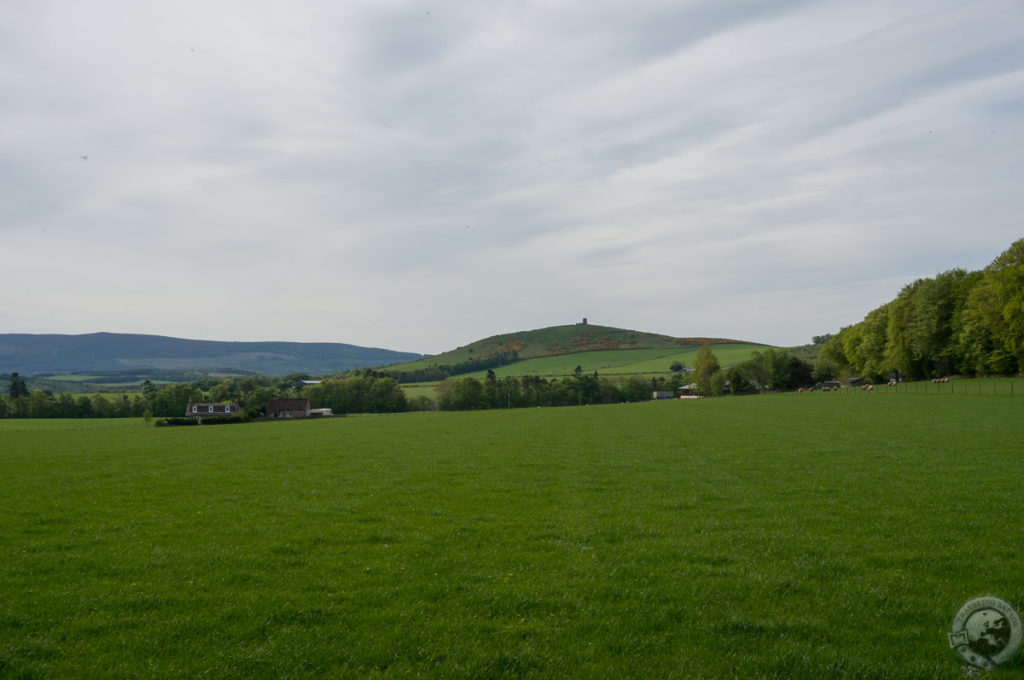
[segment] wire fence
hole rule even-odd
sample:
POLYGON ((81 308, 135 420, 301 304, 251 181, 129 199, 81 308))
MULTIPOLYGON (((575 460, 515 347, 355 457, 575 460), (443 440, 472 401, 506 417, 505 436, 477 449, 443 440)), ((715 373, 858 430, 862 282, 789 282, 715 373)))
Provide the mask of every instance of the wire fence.
POLYGON ((986 396, 1024 396, 1024 378, 964 378, 941 381, 926 381, 904 382, 886 384, 858 385, 846 387, 799 390, 797 394, 829 396, 867 396, 879 394, 892 394, 949 395, 953 394, 986 396))

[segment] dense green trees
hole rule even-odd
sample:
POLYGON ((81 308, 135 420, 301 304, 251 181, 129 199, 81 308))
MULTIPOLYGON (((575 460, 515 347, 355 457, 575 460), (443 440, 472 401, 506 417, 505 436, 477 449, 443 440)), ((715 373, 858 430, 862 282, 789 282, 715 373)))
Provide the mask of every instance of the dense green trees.
POLYGON ((45 390, 36 389, 26 396, 22 395, 15 399, 0 395, 0 418, 80 418, 103 417, 141 417, 150 404, 140 395, 117 394, 105 395, 75 395, 64 393, 57 395, 45 390))
MULTIPOLYGON (((221 402, 236 401, 251 417, 260 413, 270 398, 305 396, 310 399, 312 408, 329 407, 338 413, 374 412, 379 413, 410 410, 405 393, 393 378, 367 371, 367 375, 324 381, 318 385, 306 387, 301 393, 293 387, 295 380, 290 376, 283 378, 252 376, 239 379, 201 379, 193 382, 168 384, 158 387, 147 381, 143 386, 141 394, 112 393, 87 395, 58 394, 36 389, 24 395, 19 389, 17 397, 0 394, 0 418, 68 418, 117 417, 183 417, 188 401, 205 402, 221 402)), ((419 400, 416 407, 422 409, 428 406, 419 400)))
POLYGON ((815 380, 814 369, 812 365, 782 348, 771 348, 754 353, 750 359, 730 367, 724 374, 731 394, 740 394, 756 392, 761 390, 778 391, 787 391, 814 384, 815 380))
POLYGON ((904 287, 895 299, 870 312, 862 322, 844 328, 821 347, 816 368, 857 373, 871 380, 883 380, 893 376, 909 379, 921 379, 954 373, 965 374, 1017 373, 1024 369, 1024 238, 1014 243, 981 272, 954 269, 938 274, 935 278, 921 279, 904 287))
POLYGON ((499 379, 490 372, 482 382, 472 377, 450 377, 437 386, 437 407, 442 410, 469 410, 493 408, 511 408, 545 406, 565 406, 646 401, 651 400, 652 384, 635 376, 615 381, 600 377, 597 373, 586 374, 581 369, 562 379, 547 379, 536 376, 506 376, 499 379))
POLYGON ((488 407, 484 397, 485 392, 480 381, 470 377, 462 378, 447 378, 437 386, 438 407, 443 410, 464 410, 483 409, 488 407))
POLYGON ((302 390, 301 395, 309 399, 312 408, 331 408, 334 413, 377 413, 400 412, 408 410, 405 393, 392 377, 368 376, 355 376, 344 379, 323 380, 320 384, 307 387, 302 390))
POLYGON ((993 261, 981 274, 981 280, 971 289, 965 309, 961 336, 967 365, 979 373, 1006 373, 1024 371, 1024 239, 1020 239, 993 261))
MULTIPOLYGON (((736 366, 730 371, 730 377, 735 373, 752 385, 770 391, 786 391, 814 384, 813 366, 784 349, 778 348, 771 348, 763 351, 755 352, 751 359, 736 366)), ((730 378, 731 389, 734 393, 739 391, 730 378)))
POLYGON ((153 400, 153 415, 164 417, 179 417, 183 416, 189 401, 201 402, 205 401, 203 391, 191 383, 176 383, 160 387, 153 400))
POLYGON ((697 386, 698 393, 705 396, 720 393, 721 385, 721 380, 712 381, 713 376, 720 371, 720 364, 716 356, 711 349, 709 344, 705 343, 698 350, 694 362, 693 380, 697 386))
POLYGON ((18 372, 13 372, 10 376, 9 387, 8 392, 9 396, 12 400, 28 396, 29 392, 26 386, 24 379, 19 376, 18 372))

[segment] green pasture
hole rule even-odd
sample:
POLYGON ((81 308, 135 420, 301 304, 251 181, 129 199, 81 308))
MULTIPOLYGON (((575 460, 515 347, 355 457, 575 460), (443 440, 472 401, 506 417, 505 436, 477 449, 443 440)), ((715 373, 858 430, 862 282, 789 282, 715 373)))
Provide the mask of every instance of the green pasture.
MULTIPOLYGON (((492 369, 499 378, 508 375, 535 375, 547 377, 560 377, 572 375, 576 367, 580 366, 585 373, 589 374, 597 371, 602 374, 620 373, 624 367, 643 362, 657 361, 663 372, 670 372, 670 366, 676 358, 691 355, 695 356, 695 352, 681 352, 669 350, 645 349, 643 350, 618 350, 596 351, 528 359, 492 369)), ((481 379, 486 376, 487 370, 457 376, 462 377, 467 376, 481 379)))
MULTIPOLYGON (((214 427, 165 428, 0 430, 0 677, 273 678, 963 678, 963 668, 946 641, 951 620, 965 600, 990 593, 1023 607, 1024 399, 1012 396, 901 393, 856 396, 784 395, 549 409, 374 416, 214 427)), ((1023 652, 992 677, 1024 676, 1023 652)))
MULTIPOLYGON (((640 355, 629 361, 609 367, 608 373, 628 374, 649 373, 668 373, 673 362, 679 361, 687 366, 693 367, 698 348, 692 348, 685 351, 668 353, 662 350, 642 350, 640 355)), ((726 344, 712 344, 711 348, 723 367, 744 361, 750 358, 755 351, 763 351, 769 348, 763 345, 730 343, 726 344)))
POLYGON ((424 396, 432 400, 436 400, 437 396, 436 385, 440 383, 425 383, 421 384, 404 384, 400 386, 405 393, 406 397, 410 399, 421 396, 424 396))

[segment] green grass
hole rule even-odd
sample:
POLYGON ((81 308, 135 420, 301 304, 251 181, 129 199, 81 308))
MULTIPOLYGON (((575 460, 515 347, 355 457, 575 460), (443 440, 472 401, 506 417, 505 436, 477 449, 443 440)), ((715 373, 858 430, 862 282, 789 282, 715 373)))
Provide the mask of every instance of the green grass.
MULTIPOLYGON (((576 366, 580 366, 586 374, 597 370, 602 375, 631 375, 645 373, 670 373, 671 364, 677 360, 691 367, 696 357, 697 347, 684 350, 654 349, 596 351, 530 359, 493 369, 497 376, 514 375, 566 376, 572 374, 576 366)), ((765 346, 741 344, 711 345, 721 364, 727 365, 748 359, 755 351, 763 350, 765 346)), ((464 375, 480 378, 486 376, 486 370, 464 375)))
POLYGON ((437 383, 425 383, 421 384, 405 384, 401 386, 407 398, 410 399, 421 396, 424 396, 432 400, 436 400, 438 396, 436 388, 437 383))
MULTIPOLYGON (((961 678, 961 667, 946 641, 948 626, 963 601, 981 594, 998 595, 1020 608, 1024 601, 1020 564, 1024 557, 1022 400, 1008 396, 876 394, 863 398, 754 397, 575 408, 399 415, 203 428, 0 432, 0 677, 259 677, 961 678)), ((1024 667, 1019 656, 999 676, 1021 677, 1024 667)))

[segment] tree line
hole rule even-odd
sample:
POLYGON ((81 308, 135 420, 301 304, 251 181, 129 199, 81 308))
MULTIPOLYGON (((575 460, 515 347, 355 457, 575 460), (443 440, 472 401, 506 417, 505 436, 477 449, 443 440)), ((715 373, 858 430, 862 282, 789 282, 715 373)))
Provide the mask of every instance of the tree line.
POLYGON ((489 370, 482 381, 469 376, 447 378, 438 385, 436 407, 441 410, 468 410, 549 406, 568 406, 647 401, 652 398, 652 392, 656 390, 674 391, 687 379, 685 374, 647 378, 636 376, 609 378, 601 376, 596 372, 587 373, 578 365, 572 374, 563 378, 547 378, 530 375, 497 377, 493 370, 489 370))
POLYGON ((238 378, 205 378, 190 382, 175 383, 158 386, 147 380, 142 385, 139 393, 76 394, 64 393, 55 394, 43 389, 28 390, 23 379, 16 373, 10 374, 8 394, 0 396, 0 418, 183 417, 188 401, 214 403, 237 402, 248 417, 258 416, 271 398, 304 396, 310 399, 312 408, 331 407, 340 413, 404 411, 409 408, 404 393, 395 380, 367 370, 364 375, 356 375, 301 389, 295 386, 302 380, 310 378, 309 374, 293 374, 280 378, 253 376, 238 378))
POLYGON ((1024 239, 1019 239, 982 271, 950 270, 931 278, 920 279, 904 287, 895 299, 869 312, 861 322, 845 327, 822 345, 815 366, 817 374, 841 377, 857 374, 874 381, 894 378, 916 380, 955 374, 966 375, 1016 374, 1024 370, 1024 239))
POLYGON ((9 395, 0 395, 0 418, 175 417, 183 417, 189 401, 201 403, 237 402, 248 417, 258 416, 269 399, 280 397, 303 397, 309 399, 311 408, 330 408, 336 413, 390 413, 420 410, 460 410, 615 403, 650 400, 653 390, 674 390, 688 378, 685 373, 648 378, 632 377, 611 379, 586 373, 578 365, 573 374, 562 379, 533 376, 507 376, 499 379, 491 369, 482 381, 471 377, 448 377, 437 386, 437 400, 422 396, 409 398, 394 377, 368 369, 359 374, 323 380, 318 384, 298 388, 296 384, 309 375, 296 374, 280 379, 254 376, 245 378, 209 379, 158 386, 146 381, 140 393, 77 395, 66 393, 56 394, 40 389, 28 391, 18 374, 11 375, 9 395))

